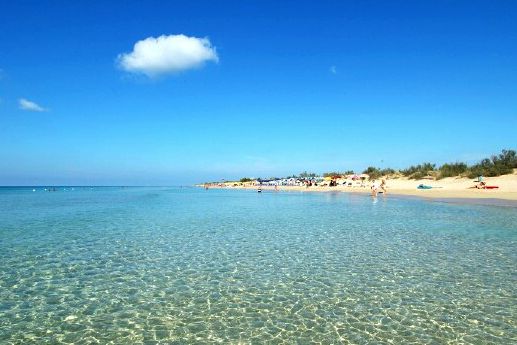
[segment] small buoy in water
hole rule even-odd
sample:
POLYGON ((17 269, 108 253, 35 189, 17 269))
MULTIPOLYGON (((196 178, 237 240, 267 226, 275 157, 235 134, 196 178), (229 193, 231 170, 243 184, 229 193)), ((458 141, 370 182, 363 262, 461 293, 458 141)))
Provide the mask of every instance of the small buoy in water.
POLYGON ((31 191, 35 192, 37 190, 34 189, 31 191))

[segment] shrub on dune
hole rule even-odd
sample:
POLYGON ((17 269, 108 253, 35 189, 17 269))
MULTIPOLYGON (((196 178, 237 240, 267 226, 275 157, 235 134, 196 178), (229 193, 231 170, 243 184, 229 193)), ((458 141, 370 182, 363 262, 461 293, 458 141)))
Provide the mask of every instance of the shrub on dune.
POLYGON ((434 172, 436 165, 431 163, 425 163, 414 166, 412 166, 406 169, 400 171, 403 175, 412 179, 419 179, 429 175, 430 173, 434 172))
POLYGON ((467 171, 468 167, 466 163, 461 162, 457 162, 455 163, 447 163, 442 165, 439 169, 439 173, 438 178, 452 177, 459 176, 463 174, 467 171))
POLYGON ((479 163, 472 166, 468 169, 468 177, 473 178, 480 176, 486 176, 491 177, 503 175, 512 173, 513 169, 517 168, 517 156, 516 151, 512 150, 502 150, 502 153, 498 155, 494 155, 490 158, 485 158, 479 163))

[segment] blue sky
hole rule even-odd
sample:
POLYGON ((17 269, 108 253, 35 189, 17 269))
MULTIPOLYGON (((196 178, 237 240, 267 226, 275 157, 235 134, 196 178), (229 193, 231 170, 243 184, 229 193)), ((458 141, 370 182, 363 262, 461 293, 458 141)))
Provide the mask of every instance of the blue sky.
POLYGON ((513 1, 271 1, 185 2, 119 1, 17 1, 2 3, 0 13, 0 185, 67 184, 164 185, 255 176, 282 176, 302 171, 361 170, 370 165, 399 168, 427 161, 438 163, 461 160, 473 162, 506 148, 517 148, 517 2, 513 1), (148 39, 165 63, 159 68, 138 57, 136 43, 148 39), (186 49, 201 49, 194 55, 185 55, 178 34, 191 41, 186 49), (122 64, 135 57, 134 64, 122 64))

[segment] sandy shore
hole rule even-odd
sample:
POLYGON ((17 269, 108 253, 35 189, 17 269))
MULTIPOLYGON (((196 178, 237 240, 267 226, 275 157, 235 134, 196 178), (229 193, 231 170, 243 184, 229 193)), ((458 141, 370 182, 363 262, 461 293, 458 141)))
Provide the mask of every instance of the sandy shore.
MULTIPOLYGON (((498 186, 498 189, 478 189, 472 188, 475 184, 474 179, 462 178, 447 178, 435 181, 425 180, 409 180, 404 178, 392 179, 386 179, 387 189, 387 195, 403 195, 436 199, 488 199, 496 199, 513 201, 517 201, 517 175, 514 171, 514 174, 495 177, 484 178, 488 186, 498 186), (423 184, 434 187, 431 189, 421 190, 416 188, 419 184, 423 184)), ((365 187, 356 186, 352 187, 344 186, 340 185, 335 187, 317 186, 308 187, 292 186, 278 186, 279 191, 320 192, 336 192, 359 193, 369 194, 371 182, 367 182, 365 187)), ((228 186, 224 187, 210 187, 213 188, 246 189, 257 189, 257 186, 228 186)), ((275 190, 274 186, 262 186, 262 190, 275 190)))

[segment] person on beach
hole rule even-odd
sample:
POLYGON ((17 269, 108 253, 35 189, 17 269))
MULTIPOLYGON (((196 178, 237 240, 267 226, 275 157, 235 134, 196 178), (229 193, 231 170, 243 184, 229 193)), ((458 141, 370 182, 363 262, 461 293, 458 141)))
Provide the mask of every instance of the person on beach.
POLYGON ((387 194, 386 187, 386 180, 384 179, 381 180, 380 188, 385 196, 386 192, 387 194))
POLYGON ((478 189, 486 189, 486 183, 482 181, 480 181, 479 184, 478 183, 475 187, 478 189))

